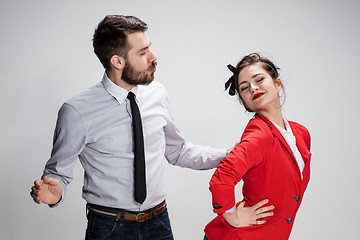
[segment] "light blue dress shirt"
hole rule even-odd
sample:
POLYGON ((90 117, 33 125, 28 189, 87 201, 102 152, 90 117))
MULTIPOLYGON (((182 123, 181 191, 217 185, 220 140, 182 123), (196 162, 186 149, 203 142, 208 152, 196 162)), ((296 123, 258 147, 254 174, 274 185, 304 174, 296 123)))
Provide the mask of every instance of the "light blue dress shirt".
POLYGON ((133 174, 134 157, 133 150, 132 123, 130 103, 127 97, 128 91, 116 85, 104 74, 102 81, 87 90, 64 103, 60 109, 54 135, 53 147, 51 157, 46 164, 43 177, 51 177, 60 180, 64 190, 62 200, 65 198, 66 187, 73 179, 72 170, 78 158, 84 169, 84 175, 83 198, 89 203, 135 211, 142 211, 153 207, 162 202, 166 197, 166 189, 164 177, 166 159, 170 164, 193 169, 210 169, 216 167, 226 153, 226 149, 215 149, 186 142, 179 132, 175 125, 169 109, 169 102, 166 90, 161 84, 155 81, 146 86, 140 85, 130 89, 135 95, 142 117, 146 163, 147 197, 144 203, 140 205, 133 198, 134 185, 133 174))

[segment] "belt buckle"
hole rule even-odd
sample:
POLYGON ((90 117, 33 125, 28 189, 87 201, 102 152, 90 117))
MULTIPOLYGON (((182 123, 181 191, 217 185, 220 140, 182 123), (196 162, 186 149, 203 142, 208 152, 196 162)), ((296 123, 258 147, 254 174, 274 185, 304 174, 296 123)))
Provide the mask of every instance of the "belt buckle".
POLYGON ((144 222, 145 220, 146 219, 140 220, 142 219, 138 219, 142 216, 146 214, 144 213, 140 213, 136 215, 136 221, 139 222, 144 222))

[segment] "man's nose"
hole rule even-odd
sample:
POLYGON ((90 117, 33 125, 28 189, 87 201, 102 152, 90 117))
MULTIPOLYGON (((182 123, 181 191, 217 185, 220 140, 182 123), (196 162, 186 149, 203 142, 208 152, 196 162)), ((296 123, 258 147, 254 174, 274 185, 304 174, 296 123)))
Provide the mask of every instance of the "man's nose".
POLYGON ((154 52, 150 50, 150 53, 149 62, 153 62, 157 60, 157 58, 154 52))

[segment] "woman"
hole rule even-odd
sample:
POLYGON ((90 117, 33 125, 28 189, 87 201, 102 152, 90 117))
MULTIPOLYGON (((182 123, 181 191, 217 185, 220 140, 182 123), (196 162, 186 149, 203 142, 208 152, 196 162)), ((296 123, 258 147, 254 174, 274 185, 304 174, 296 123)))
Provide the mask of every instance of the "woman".
POLYGON ((296 213, 302 201, 302 198, 310 177, 310 135, 305 127, 297 123, 286 120, 282 114, 279 93, 283 87, 279 77, 278 68, 269 60, 256 53, 244 57, 235 68, 231 66, 229 68, 234 74, 225 85, 226 89, 230 86, 229 95, 238 94, 240 101, 248 112, 255 112, 255 116, 249 122, 241 138, 240 142, 220 163, 210 181, 210 191, 212 191, 214 212, 219 215, 205 227, 205 239, 213 240, 230 239, 272 239, 277 240, 288 239, 293 225, 296 213), (235 205, 234 187, 242 179, 244 183, 242 189, 244 200, 235 205))

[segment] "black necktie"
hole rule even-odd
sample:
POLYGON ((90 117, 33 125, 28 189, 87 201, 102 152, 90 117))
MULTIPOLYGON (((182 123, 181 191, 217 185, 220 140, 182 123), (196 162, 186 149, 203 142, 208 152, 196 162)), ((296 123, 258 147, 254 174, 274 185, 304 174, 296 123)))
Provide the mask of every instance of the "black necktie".
POLYGON ((146 188, 145 165, 145 161, 144 146, 142 126, 141 118, 139 109, 135 99, 135 94, 130 91, 127 97, 130 101, 131 108, 132 114, 134 146, 134 172, 135 194, 134 192, 135 200, 139 203, 143 203, 146 197, 146 188))

